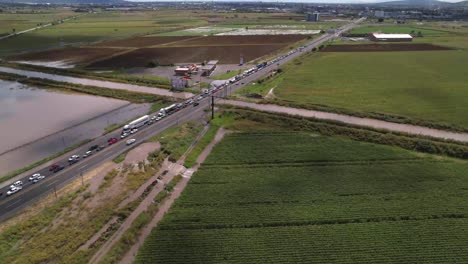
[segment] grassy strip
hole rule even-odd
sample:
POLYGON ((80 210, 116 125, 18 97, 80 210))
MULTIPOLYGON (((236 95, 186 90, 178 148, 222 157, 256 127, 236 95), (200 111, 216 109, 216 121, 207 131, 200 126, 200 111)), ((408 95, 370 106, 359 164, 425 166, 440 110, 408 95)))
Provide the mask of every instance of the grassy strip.
POLYGON ((130 84, 142 85, 147 86, 158 88, 171 89, 171 85, 169 79, 155 76, 135 76, 123 74, 107 73, 97 73, 74 69, 66 69, 52 68, 43 66, 23 64, 9 63, 4 62, 0 64, 0 65, 13 68, 27 70, 38 71, 51 74, 64 75, 76 77, 87 78, 97 80, 109 81, 130 84))
POLYGON ((28 78, 20 75, 7 73, 0 73, 0 79, 12 81, 16 81, 24 84, 48 88, 58 90, 65 91, 69 91, 93 95, 117 99, 124 100, 135 103, 144 103, 169 102, 169 100, 164 97, 148 93, 134 92, 126 90, 121 90, 75 84, 68 83, 64 82, 60 82, 38 78, 28 78))
POLYGON ((162 133, 151 138, 149 141, 156 142, 160 142, 161 146, 161 151, 168 155, 171 161, 176 161, 182 156, 192 143, 195 139, 198 134, 202 130, 202 126, 194 123, 185 123, 180 126, 168 129, 162 133))
POLYGON ((174 187, 182 178, 183 176, 177 175, 166 185, 165 189, 158 193, 154 200, 156 203, 150 205, 147 210, 139 214, 132 224, 130 228, 126 230, 122 236, 117 243, 112 246, 105 256, 99 263, 102 264, 109 264, 118 263, 123 257, 128 250, 135 244, 137 239, 141 234, 142 229, 149 223, 154 216, 159 210, 159 205, 163 200, 167 198, 174 187))
POLYGON ((126 156, 127 152, 125 152, 121 154, 114 158, 113 161, 114 163, 118 164, 124 161, 126 156))
POLYGON ((225 73, 224 73, 211 77, 211 79, 218 80, 226 80, 231 78, 241 73, 242 73, 243 69, 238 69, 240 70, 232 70, 225 73))
POLYGON ((291 101, 288 101, 275 98, 276 99, 268 99, 262 100, 258 103, 267 104, 273 104, 290 107, 298 108, 342 114, 365 118, 372 118, 395 123, 406 124, 421 126, 437 129, 459 132, 468 132, 468 128, 448 123, 431 121, 418 119, 405 116, 401 116, 388 114, 384 113, 370 112, 353 111, 353 110, 323 105, 311 104, 303 104, 291 101))
POLYGON ((216 134, 220 127, 220 126, 212 124, 208 129, 208 130, 204 136, 198 141, 196 145, 192 150, 187 156, 185 160, 184 166, 188 168, 192 167, 196 164, 196 160, 200 154, 204 149, 214 138, 216 134))
POLYGON ((314 118, 306 118, 281 114, 273 114, 237 108, 231 108, 231 110, 224 110, 237 115, 237 119, 244 118, 263 123, 273 123, 296 130, 303 131, 310 131, 317 132, 323 135, 332 136, 344 136, 354 140, 362 141, 379 144, 395 146, 406 149, 421 152, 448 156, 456 158, 468 159, 468 144, 466 143, 413 135, 402 133, 391 132, 384 130, 365 128, 332 121, 322 120, 318 120, 314 118))
POLYGON ((41 165, 62 155, 91 141, 92 140, 88 139, 66 148, 63 150, 52 155, 48 157, 33 163, 29 165, 22 168, 16 170, 5 175, 0 177, 0 182, 3 182, 8 180, 22 173, 41 165))

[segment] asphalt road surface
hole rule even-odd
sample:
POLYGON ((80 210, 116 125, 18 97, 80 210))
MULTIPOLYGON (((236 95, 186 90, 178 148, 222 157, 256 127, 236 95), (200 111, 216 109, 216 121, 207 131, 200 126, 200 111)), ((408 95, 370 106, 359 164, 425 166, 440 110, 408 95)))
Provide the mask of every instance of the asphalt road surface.
MULTIPOLYGON (((203 118, 205 109, 210 108, 212 99, 208 96, 199 101, 199 105, 195 107, 190 105, 150 125, 139 128, 138 132, 108 147, 107 140, 112 137, 120 138, 120 130, 115 131, 104 136, 102 136, 83 146, 73 151, 71 155, 76 154, 81 156, 93 145, 105 146, 105 148, 99 151, 93 151, 94 154, 71 165, 69 164, 67 159, 55 161, 66 168, 56 173, 51 172, 47 167, 37 172, 47 177, 35 184, 27 180, 30 175, 22 179, 24 188, 20 191, 8 197, 6 196, 9 186, 0 189, 0 221, 3 221, 13 216, 18 212, 47 194, 59 189, 74 179, 79 178, 83 173, 96 167, 103 163, 112 159, 136 145, 169 128, 188 121, 203 118), (127 146, 125 141, 131 138, 136 138, 135 144, 127 146)), ((215 98, 223 97, 248 84, 262 77, 267 73, 292 60, 304 53, 312 49, 350 29, 364 19, 360 19, 352 23, 342 27, 334 33, 325 34, 309 42, 303 50, 292 54, 246 77, 235 83, 215 92, 215 98)))

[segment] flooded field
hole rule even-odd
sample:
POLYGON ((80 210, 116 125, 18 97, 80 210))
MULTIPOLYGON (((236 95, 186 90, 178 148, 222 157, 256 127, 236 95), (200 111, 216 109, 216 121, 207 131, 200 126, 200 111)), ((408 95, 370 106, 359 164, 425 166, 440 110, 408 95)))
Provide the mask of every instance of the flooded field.
POLYGON ((115 109, 130 104, 127 102, 118 100, 85 95, 60 93, 26 86, 15 82, 0 81, 0 133, 5 140, 0 141, 0 155, 8 151, 46 136, 64 129, 71 127, 115 109))

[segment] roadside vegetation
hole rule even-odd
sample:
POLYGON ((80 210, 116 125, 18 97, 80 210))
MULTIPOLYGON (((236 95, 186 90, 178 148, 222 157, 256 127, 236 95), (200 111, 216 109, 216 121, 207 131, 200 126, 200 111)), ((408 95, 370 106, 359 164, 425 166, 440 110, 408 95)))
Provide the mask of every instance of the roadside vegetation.
POLYGON ((32 263, 87 263, 100 246, 118 229, 121 224, 155 185, 150 185, 148 190, 144 192, 139 196, 130 197, 145 182, 158 171, 165 157, 164 153, 156 151, 148 155, 148 162, 135 167, 130 164, 111 170, 103 176, 97 188, 88 184, 69 194, 64 195, 34 216, 28 219, 20 220, 12 225, 4 228, 0 234, 0 258, 6 263, 11 263, 22 259, 32 263))
POLYGON ((125 74, 117 72, 112 72, 96 73, 91 71, 87 71, 78 69, 67 69, 47 67, 34 65, 14 63, 8 62, 9 63, 3 62, 0 65, 7 67, 19 69, 37 71, 46 73, 92 79, 96 80, 109 81, 128 84, 132 84, 166 89, 171 89, 170 81, 166 78, 161 77, 157 76, 143 75, 133 75, 125 74))
POLYGON ((161 142, 161 151, 168 155, 169 159, 174 162, 178 160, 186 151, 191 145, 203 128, 201 125, 194 122, 188 122, 190 123, 185 123, 173 128, 168 129, 162 133, 150 139, 149 141, 157 142, 161 142))
MULTIPOLYGON (((236 120, 227 127, 243 127, 235 122, 247 122, 247 130, 227 135, 214 149, 159 225, 154 229, 137 255, 136 263, 244 263, 248 262, 277 263, 289 262, 304 263, 328 263, 331 258, 344 263, 367 262, 411 262, 416 258, 422 262, 430 261, 455 262, 468 256, 468 252, 462 245, 467 241, 458 235, 468 224, 466 220, 467 210, 459 205, 466 195, 463 185, 468 176, 468 162, 405 150, 398 147, 352 140, 354 134, 369 132, 355 129, 349 134, 334 134, 330 123, 313 129, 308 123, 313 121, 294 117, 278 116, 239 110, 224 112, 236 120), (451 239, 440 239, 448 234, 451 239), (342 249, 337 253, 336 244, 342 249), (278 128, 270 127, 273 122, 278 128)), ((383 132, 372 137, 385 137, 383 132)))

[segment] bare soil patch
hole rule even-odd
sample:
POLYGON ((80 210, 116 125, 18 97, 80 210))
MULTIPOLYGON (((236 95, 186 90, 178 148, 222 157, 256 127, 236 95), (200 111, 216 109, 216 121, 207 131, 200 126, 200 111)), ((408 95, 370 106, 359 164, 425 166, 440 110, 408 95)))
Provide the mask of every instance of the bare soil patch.
POLYGON ((8 58, 12 60, 35 61, 63 61, 75 63, 82 63, 106 57, 114 54, 118 52, 122 51, 122 49, 109 48, 92 48, 94 47, 76 48, 72 47, 72 48, 57 49, 44 51, 25 54, 18 55, 8 58))
POLYGON ((156 150, 160 148, 160 143, 158 142, 150 142, 142 144, 128 152, 125 158, 124 163, 127 163, 132 164, 137 163, 141 161, 145 161, 147 157, 151 152, 156 150))
POLYGON ((184 40, 193 38, 193 36, 182 36, 166 37, 162 37, 154 36, 152 37, 136 37, 125 39, 107 41, 96 44, 96 46, 107 47, 134 47, 138 48, 157 45, 168 44, 166 43, 176 42, 184 40))
POLYGON ((161 64, 166 65, 180 63, 190 63, 199 62, 207 60, 219 60, 219 64, 234 64, 239 63, 241 53, 245 61, 249 61, 273 52, 286 46, 279 44, 277 45, 243 45, 221 46, 189 47, 182 47, 148 48, 140 49, 118 56, 92 63, 88 67, 97 69, 137 67, 145 67, 151 61, 157 60, 161 64))
POLYGON ((412 44, 407 43, 403 44, 373 44, 339 45, 333 45, 325 47, 320 51, 325 52, 376 52, 397 51, 431 51, 448 50, 452 50, 452 48, 421 43, 422 44, 412 44))

